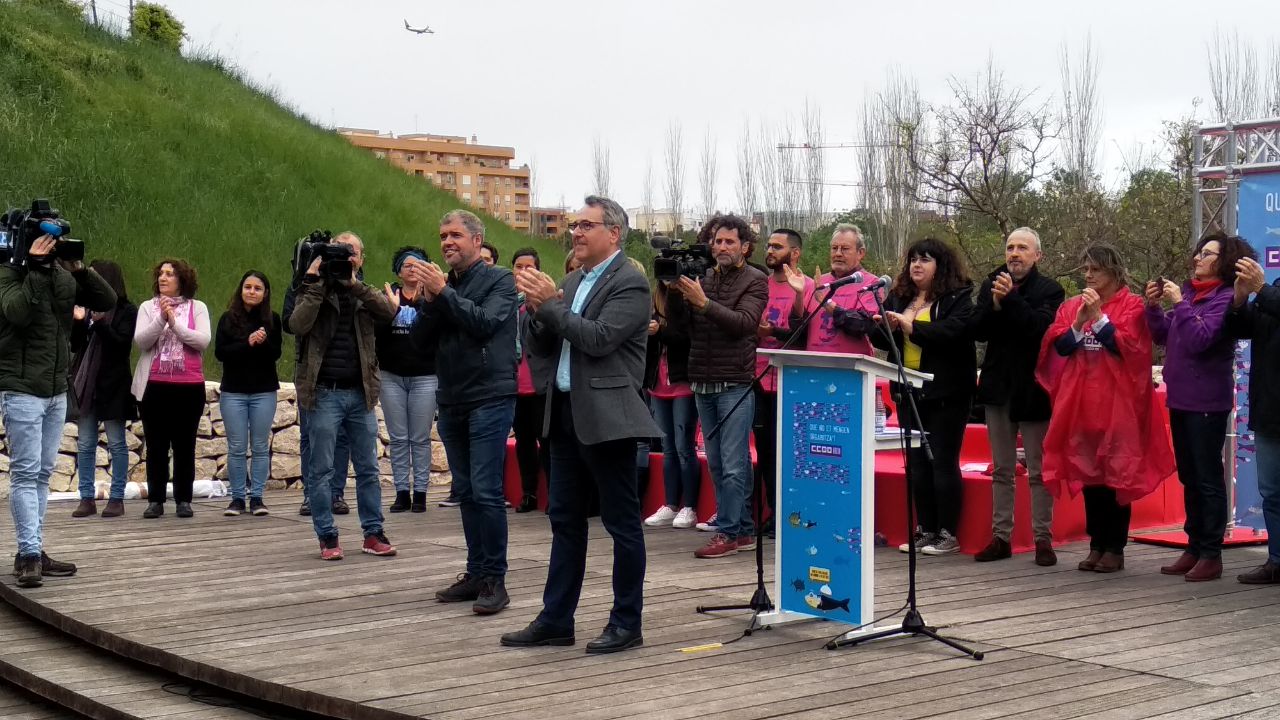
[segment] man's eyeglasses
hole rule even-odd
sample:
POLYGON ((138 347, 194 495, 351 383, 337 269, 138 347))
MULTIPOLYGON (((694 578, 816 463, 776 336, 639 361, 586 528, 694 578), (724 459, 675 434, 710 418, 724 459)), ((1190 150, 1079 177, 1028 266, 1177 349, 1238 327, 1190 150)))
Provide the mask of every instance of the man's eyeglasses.
POLYGON ((598 226, 605 226, 607 223, 582 220, 567 224, 567 227, 571 233, 580 231, 584 233, 588 232, 598 226))

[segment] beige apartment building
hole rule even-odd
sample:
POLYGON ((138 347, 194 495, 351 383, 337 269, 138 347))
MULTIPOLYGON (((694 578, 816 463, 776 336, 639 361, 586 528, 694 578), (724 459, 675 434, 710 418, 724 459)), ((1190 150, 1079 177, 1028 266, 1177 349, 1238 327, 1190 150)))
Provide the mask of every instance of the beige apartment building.
POLYGON ((511 167, 516 153, 512 147, 481 145, 471 138, 425 134, 410 134, 398 136, 367 129, 339 128, 338 132, 355 146, 367 149, 410 174, 421 178, 453 193, 465 203, 485 211, 516 229, 528 233, 532 228, 530 200, 530 169, 528 165, 511 167))

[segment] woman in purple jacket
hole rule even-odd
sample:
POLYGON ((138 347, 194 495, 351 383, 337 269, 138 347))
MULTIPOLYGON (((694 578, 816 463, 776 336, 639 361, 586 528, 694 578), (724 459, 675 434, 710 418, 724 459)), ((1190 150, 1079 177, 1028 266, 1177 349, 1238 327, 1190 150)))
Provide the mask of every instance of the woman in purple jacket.
POLYGON ((1214 235, 1200 240, 1191 259, 1192 278, 1180 288, 1164 278, 1146 284, 1147 319, 1154 341, 1167 347, 1164 371, 1174 452, 1179 477, 1184 487, 1186 550, 1173 564, 1161 567, 1162 574, 1183 575, 1186 581, 1195 582, 1219 579, 1222 572, 1221 549, 1228 518, 1223 457, 1223 447, 1233 403, 1233 372, 1234 340, 1224 331, 1225 318, 1232 300, 1237 260, 1254 255, 1249 245, 1237 237, 1214 235), (1162 310, 1161 301, 1172 302, 1171 310, 1162 310))

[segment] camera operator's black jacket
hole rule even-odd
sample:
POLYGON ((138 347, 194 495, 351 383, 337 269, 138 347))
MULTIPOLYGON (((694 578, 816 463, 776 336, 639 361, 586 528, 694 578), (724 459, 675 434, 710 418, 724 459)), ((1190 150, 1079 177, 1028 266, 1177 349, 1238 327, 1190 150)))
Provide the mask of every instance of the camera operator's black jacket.
POLYGON ((71 273, 55 263, 48 267, 17 267, 0 264, 0 391, 12 391, 44 398, 52 398, 67 391, 73 307, 78 304, 92 311, 105 312, 115 308, 116 295, 109 285, 95 272, 87 268, 71 273))
POLYGON ((479 259, 461 274, 450 270, 446 287, 433 301, 418 301, 419 316, 412 330, 413 343, 422 348, 436 347, 437 400, 440 405, 452 405, 516 396, 518 359, 516 351, 517 312, 517 294, 512 273, 506 267, 490 266, 479 259))
MULTIPOLYGON (((295 370, 295 381, 299 405, 306 409, 314 409, 316 381, 339 318, 339 301, 334 292, 342 292, 316 276, 308 275, 296 294, 294 306, 286 323, 299 340, 298 361, 295 370)), ((356 341, 362 385, 367 409, 372 410, 378 401, 380 382, 375 345, 375 324, 390 322, 396 313, 384 295, 361 282, 357 281, 348 289, 355 304, 354 312, 356 341)))

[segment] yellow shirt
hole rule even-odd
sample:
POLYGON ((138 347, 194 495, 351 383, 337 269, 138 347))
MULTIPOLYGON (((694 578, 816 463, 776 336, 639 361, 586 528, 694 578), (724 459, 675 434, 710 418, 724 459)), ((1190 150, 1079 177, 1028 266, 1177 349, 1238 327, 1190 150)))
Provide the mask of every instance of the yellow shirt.
MULTIPOLYGON (((915 370, 920 370, 921 348, 910 340, 909 336, 904 339, 904 362, 907 368, 915 370)), ((930 312, 930 308, 926 305, 917 315, 913 322, 913 326, 917 326, 922 323, 927 323, 931 321, 930 312)))

